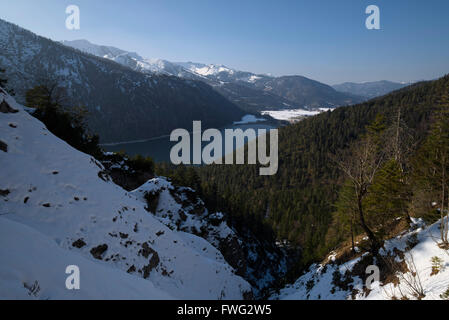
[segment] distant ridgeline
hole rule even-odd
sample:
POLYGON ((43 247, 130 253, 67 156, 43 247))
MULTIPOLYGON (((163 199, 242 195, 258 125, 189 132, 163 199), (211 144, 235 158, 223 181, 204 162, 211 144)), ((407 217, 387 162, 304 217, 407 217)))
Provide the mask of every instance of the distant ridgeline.
MULTIPOLYGON (((259 176, 257 165, 214 165, 204 166, 198 169, 204 197, 212 208, 229 212, 232 218, 243 226, 254 226, 260 232, 274 231, 278 239, 287 239, 302 248, 301 266, 321 258, 332 248, 349 236, 334 218, 339 191, 345 179, 337 164, 332 159, 360 139, 366 132, 366 127, 374 121, 377 115, 382 115, 387 127, 396 121, 400 105, 400 125, 406 127, 412 138, 411 149, 405 161, 407 180, 408 203, 413 200, 413 174, 412 160, 425 140, 437 111, 442 107, 448 109, 446 101, 449 90, 449 75, 436 81, 416 84, 386 96, 362 104, 341 108, 312 117, 279 130, 279 169, 276 175, 267 177, 259 176)), ((422 213, 415 211, 410 214, 418 215, 422 213)), ((371 226, 376 229, 375 221, 371 226)))

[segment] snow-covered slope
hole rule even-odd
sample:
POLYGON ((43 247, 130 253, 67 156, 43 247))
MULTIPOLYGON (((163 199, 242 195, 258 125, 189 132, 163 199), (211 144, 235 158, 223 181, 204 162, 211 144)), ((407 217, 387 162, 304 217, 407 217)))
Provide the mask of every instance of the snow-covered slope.
POLYGON ((366 286, 367 276, 373 273, 370 271, 366 272, 366 267, 371 264, 367 253, 359 252, 359 257, 342 263, 338 263, 334 252, 330 254, 325 263, 312 265, 307 272, 294 283, 281 290, 278 294, 273 295, 272 299, 304 300, 308 299, 312 300, 323 299, 329 300, 350 299, 386 300, 393 299, 441 299, 442 294, 449 291, 449 251, 441 249, 437 243, 440 235, 439 222, 427 227, 419 220, 414 220, 411 230, 384 243, 384 247, 381 251, 382 260, 390 262, 382 264, 389 266, 380 269, 380 281, 372 283, 370 290, 366 286))
POLYGON ((61 43, 65 45, 93 55, 105 58, 116 62, 131 68, 137 71, 151 73, 177 76, 183 78, 201 80, 207 80, 219 83, 222 81, 242 81, 252 83, 264 76, 258 76, 252 73, 235 70, 222 65, 197 63, 191 62, 172 62, 162 59, 148 58, 144 58, 134 52, 125 51, 114 47, 94 44, 86 40, 61 41, 61 43))
POLYGON ((95 262, 77 253, 60 248, 55 241, 34 229, 22 224, 0 216, 0 242, 3 246, 0 250, 0 277, 1 281, 0 290, 0 299, 28 299, 33 298, 42 299, 174 299, 153 285, 151 281, 143 281, 137 277, 95 262), (67 290, 64 284, 67 276, 64 271, 68 265, 76 265, 82 270, 80 285, 81 290, 67 290))
POLYGON ((251 290, 250 285, 235 273, 217 249, 204 239, 181 231, 172 230, 145 209, 145 204, 133 193, 129 193, 113 183, 104 172, 104 167, 93 158, 74 149, 50 133, 43 124, 31 116, 9 96, 2 91, 0 95, 0 104, 4 99, 12 112, 0 113, 0 195, 1 235, 0 298, 39 298, 46 299, 69 298, 135 298, 150 299, 154 298, 209 299, 243 299, 251 290), (65 267, 70 264, 79 265, 81 275, 81 290, 68 292, 65 288, 65 267), (28 295, 26 287, 31 287, 35 282, 41 288, 37 294, 28 295))
POLYGON ((75 40, 71 41, 61 41, 62 44, 96 56, 105 58, 116 62, 131 68, 132 69, 138 71, 166 75, 171 75, 191 79, 195 78, 192 73, 181 66, 163 59, 152 59, 144 58, 134 52, 130 52, 110 46, 98 45, 92 43, 86 40, 75 40))

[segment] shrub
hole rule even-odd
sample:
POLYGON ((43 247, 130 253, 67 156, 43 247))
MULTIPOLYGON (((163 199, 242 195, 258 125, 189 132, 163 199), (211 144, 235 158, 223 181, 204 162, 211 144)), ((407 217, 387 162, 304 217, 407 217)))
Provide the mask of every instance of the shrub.
POLYGON ((154 162, 152 158, 150 157, 144 157, 140 154, 133 157, 128 160, 128 165, 133 169, 139 171, 150 172, 154 173, 154 162))
POLYGON ((99 137, 90 133, 87 128, 86 120, 87 111, 85 107, 78 107, 62 108, 63 95, 60 88, 53 86, 41 85, 29 90, 26 94, 26 104, 30 107, 36 108, 33 116, 43 122, 49 131, 75 148, 83 152, 98 158, 102 153, 99 144, 99 137))
POLYGON ((436 256, 435 256, 431 258, 432 268, 432 270, 431 275, 435 275, 442 271, 443 267, 443 260, 440 258, 436 256))

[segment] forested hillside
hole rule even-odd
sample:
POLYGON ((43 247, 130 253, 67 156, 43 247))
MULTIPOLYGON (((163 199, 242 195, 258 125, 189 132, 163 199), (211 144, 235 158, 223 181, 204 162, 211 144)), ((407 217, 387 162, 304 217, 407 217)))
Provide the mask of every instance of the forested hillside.
MULTIPOLYGON (((203 166, 198 171, 204 196, 210 206, 230 212, 233 218, 246 224, 251 223, 256 229, 273 230, 279 240, 287 239, 302 250, 302 258, 297 270, 312 261, 317 260, 342 241, 349 238, 351 234, 365 231, 358 220, 339 216, 337 203, 345 205, 343 184, 355 190, 354 185, 344 171, 344 167, 357 160, 357 151, 361 144, 373 148, 365 153, 373 156, 380 155, 378 159, 367 159, 376 164, 376 170, 370 173, 375 179, 364 184, 368 197, 364 194, 360 202, 367 213, 366 223, 381 242, 382 237, 379 233, 388 231, 378 229, 380 222, 375 220, 375 216, 388 211, 370 204, 384 204, 393 211, 386 219, 401 215, 423 215, 431 212, 432 208, 419 208, 419 204, 432 202, 438 192, 436 187, 431 193, 424 185, 430 181, 418 183, 421 171, 429 171, 430 164, 426 167, 425 161, 416 159, 432 153, 422 149, 426 147, 438 152, 441 145, 448 144, 447 136, 441 136, 438 144, 427 142, 428 133, 440 130, 434 127, 449 120, 442 110, 448 110, 449 75, 436 81, 416 84, 381 98, 357 105, 339 108, 331 112, 324 113, 279 130, 279 170, 275 176, 259 176, 257 165, 203 166), (394 187, 382 184, 382 175, 387 175, 388 181, 394 181, 395 166, 399 167, 401 190, 397 192, 398 199, 381 199, 394 187), (394 205, 402 207, 394 211, 394 205), (397 142, 397 148, 390 147, 397 142), (372 144, 364 143, 368 139, 372 144), (423 196, 427 191, 428 197, 423 196), (401 204, 393 203, 398 200, 401 204)), ((345 204, 353 208, 358 201, 350 198, 345 204)))

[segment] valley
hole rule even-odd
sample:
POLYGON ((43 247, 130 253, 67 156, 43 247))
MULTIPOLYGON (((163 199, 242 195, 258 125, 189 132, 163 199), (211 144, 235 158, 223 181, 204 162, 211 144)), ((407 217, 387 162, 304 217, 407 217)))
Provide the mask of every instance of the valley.
MULTIPOLYGON (((57 29, 50 0, 34 10, 48 20, 36 22, 12 2, 0 15, 0 266, 0 300, 179 300, 177 314, 212 318, 220 309, 223 314, 277 314, 284 300, 449 300, 449 80, 446 47, 443 38, 447 21, 432 19, 435 12, 412 35, 383 13, 398 6, 394 2, 377 9, 379 28, 368 28, 354 5, 330 2, 327 12, 322 5, 289 4, 238 4, 237 9, 227 10, 233 3, 136 2, 107 4, 85 2, 71 18, 78 28, 57 29), (213 308, 206 301, 233 300, 213 308), (326 14, 333 22, 326 25, 326 14)), ((429 14, 426 8, 409 6, 416 16, 429 14)))

